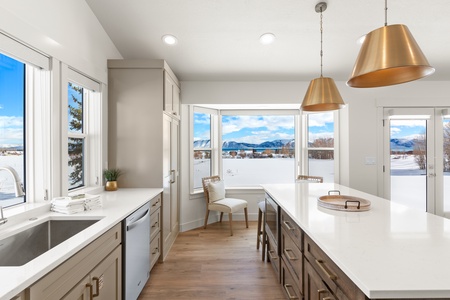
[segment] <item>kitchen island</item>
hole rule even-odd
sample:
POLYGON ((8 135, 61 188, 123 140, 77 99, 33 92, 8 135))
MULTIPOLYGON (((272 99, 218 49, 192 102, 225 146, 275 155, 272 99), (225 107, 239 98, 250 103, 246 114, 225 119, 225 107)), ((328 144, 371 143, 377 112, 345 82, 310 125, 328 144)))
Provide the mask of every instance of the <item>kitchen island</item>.
POLYGON ((23 212, 9 218, 8 222, 0 227, 0 240, 14 233, 33 226, 37 223, 50 219, 57 220, 75 220, 79 219, 94 220, 98 220, 97 222, 78 233, 22 266, 12 267, 0 267, 0 299, 8 300, 27 288, 60 265, 95 241, 101 236, 122 222, 122 220, 147 202, 161 193, 163 189, 153 188, 143 188, 127 189, 123 188, 113 192, 102 192, 101 196, 103 207, 99 209, 68 215, 54 212, 50 212, 50 203, 27 204, 23 206, 23 212))
POLYGON ((292 184, 272 184, 262 185, 265 191, 317 246, 338 266, 367 298, 374 299, 450 299, 450 281, 449 277, 450 263, 450 220, 394 203, 384 199, 336 184, 321 183, 294 183, 292 184), (317 206, 318 197, 328 194, 329 190, 339 190, 341 194, 362 198, 371 201, 371 210, 356 212, 338 211, 317 206))

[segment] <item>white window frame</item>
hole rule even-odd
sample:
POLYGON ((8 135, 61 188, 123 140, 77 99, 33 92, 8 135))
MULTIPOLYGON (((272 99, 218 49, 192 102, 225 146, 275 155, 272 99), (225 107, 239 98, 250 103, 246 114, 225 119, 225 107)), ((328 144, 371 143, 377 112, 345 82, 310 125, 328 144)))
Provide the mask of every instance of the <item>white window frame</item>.
MULTIPOLYGON (((194 111, 204 113, 211 114, 211 139, 213 147, 211 154, 212 166, 212 175, 217 174, 223 178, 223 163, 221 158, 222 148, 222 115, 294 115, 294 137, 296 145, 300 145, 299 131, 301 133, 300 116, 300 110, 294 109, 281 109, 277 110, 273 109, 213 109, 195 105, 189 105, 190 120, 189 124, 190 128, 190 192, 192 194, 204 192, 202 189, 193 189, 193 151, 198 149, 193 149, 193 131, 194 111)), ((300 155, 301 147, 295 147, 295 175, 296 177, 299 173, 301 162, 300 155)), ((201 150, 209 150, 204 148, 201 150)))
MULTIPOLYGON (((340 171, 340 164, 339 160, 340 156, 339 151, 340 147, 339 142, 339 111, 335 110, 333 112, 334 134, 333 132, 334 140, 334 147, 322 147, 316 148, 308 146, 309 128, 308 119, 308 115, 312 114, 314 113, 309 113, 303 112, 301 125, 302 129, 302 139, 301 146, 302 144, 301 165, 300 169, 302 174, 309 175, 309 150, 334 150, 334 183, 340 183, 340 176, 339 178, 340 171)), ((319 113, 326 113, 324 112, 316 112, 319 113)))
POLYGON ((194 189, 194 162, 193 155, 194 151, 211 151, 211 175, 217 174, 219 171, 219 162, 218 157, 219 153, 220 138, 218 134, 217 134, 219 126, 219 110, 213 109, 197 106, 190 106, 190 120, 189 124, 190 128, 190 142, 189 146, 190 160, 190 193, 192 194, 196 192, 202 192, 202 188, 198 188, 194 189), (193 148, 194 140, 194 132, 193 128, 194 124, 194 113, 201 113, 210 115, 210 148, 193 148))
MULTIPOLYGON (((37 202, 49 199, 49 192, 51 184, 50 176, 51 170, 50 131, 51 117, 50 108, 51 104, 50 89, 51 73, 50 71, 51 59, 47 56, 39 51, 0 31, 0 52, 5 55, 17 60, 25 64, 25 119, 24 123, 25 129, 25 134, 24 138, 26 155, 24 160, 25 170, 24 179, 26 183, 26 201, 22 204, 37 202)), ((13 209, 16 205, 6 208, 13 209)))
POLYGON ((104 108, 102 90, 104 90, 104 86, 96 81, 75 70, 64 64, 61 64, 61 110, 61 166, 61 195, 83 193, 95 190, 102 186, 102 164, 104 153, 102 148, 104 125, 104 121, 102 115, 104 108), (69 137, 84 138, 84 151, 83 155, 84 165, 84 186, 69 190, 68 175, 68 163, 67 158, 69 137), (84 92, 83 99, 83 134, 75 133, 69 133, 68 128, 68 86, 69 82, 77 85, 83 87, 84 92))

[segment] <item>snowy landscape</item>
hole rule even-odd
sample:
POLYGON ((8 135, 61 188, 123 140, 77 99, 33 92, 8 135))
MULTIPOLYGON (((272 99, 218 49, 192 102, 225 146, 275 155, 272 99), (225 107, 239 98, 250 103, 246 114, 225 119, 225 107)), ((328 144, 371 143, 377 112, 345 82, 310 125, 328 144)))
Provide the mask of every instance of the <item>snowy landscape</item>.
MULTIPOLYGON (((0 172, 0 206, 8 206, 19 202, 23 202, 23 198, 15 198, 14 181, 12 175, 8 171, 2 170, 0 172)), ((20 155, 6 155, 0 156, 0 166, 9 166, 16 170, 23 184, 23 154, 20 155)))

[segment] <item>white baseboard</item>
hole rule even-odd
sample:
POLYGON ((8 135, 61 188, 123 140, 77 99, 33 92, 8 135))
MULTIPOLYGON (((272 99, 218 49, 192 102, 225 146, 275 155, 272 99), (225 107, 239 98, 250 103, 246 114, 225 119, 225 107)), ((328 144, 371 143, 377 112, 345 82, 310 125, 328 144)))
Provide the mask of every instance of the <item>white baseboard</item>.
MULTIPOLYGON (((180 225, 180 232, 183 232, 198 228, 204 226, 204 218, 185 223, 181 224, 180 225)), ((245 221, 245 218, 244 213, 233 213, 233 221, 245 221)), ((210 214, 208 224, 210 224, 215 223, 219 221, 220 216, 219 214, 215 215, 210 214)), ((257 213, 249 213, 248 216, 248 220, 251 221, 257 221, 258 215, 257 213)), ((228 221, 228 214, 224 214, 223 219, 223 221, 228 221)))

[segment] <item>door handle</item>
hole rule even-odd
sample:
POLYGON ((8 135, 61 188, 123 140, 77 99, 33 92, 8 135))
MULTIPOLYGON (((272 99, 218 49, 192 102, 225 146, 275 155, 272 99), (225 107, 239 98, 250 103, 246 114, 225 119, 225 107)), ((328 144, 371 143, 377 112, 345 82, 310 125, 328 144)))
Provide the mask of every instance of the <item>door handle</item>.
POLYGON ((171 176, 170 184, 171 183, 175 183, 175 170, 170 170, 171 176))
POLYGON ((137 226, 138 225, 146 219, 149 215, 150 210, 148 208, 145 213, 138 219, 137 220, 130 223, 126 226, 127 231, 131 230, 132 228, 137 226))

